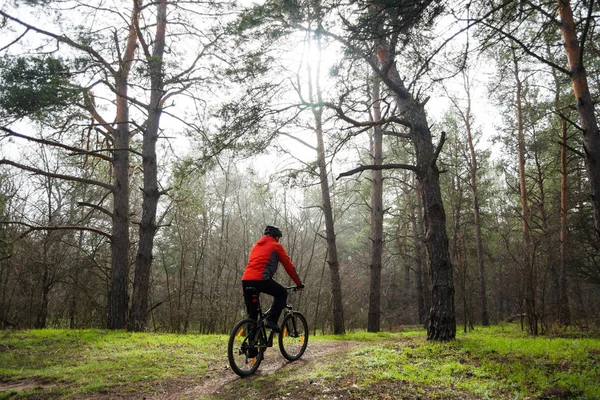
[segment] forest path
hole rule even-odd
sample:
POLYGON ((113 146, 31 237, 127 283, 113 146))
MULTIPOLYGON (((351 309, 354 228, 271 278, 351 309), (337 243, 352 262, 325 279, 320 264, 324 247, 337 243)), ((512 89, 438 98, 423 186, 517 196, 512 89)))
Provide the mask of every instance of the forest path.
POLYGON ((240 378, 231 370, 226 359, 219 365, 209 369, 205 378, 191 386, 187 386, 180 382, 163 388, 163 393, 144 397, 149 400, 219 399, 287 399, 303 399, 314 398, 314 394, 307 395, 305 387, 298 392, 289 393, 289 382, 300 382, 307 381, 307 375, 312 372, 327 364, 333 359, 344 357, 355 348, 362 345, 358 342, 340 341, 326 341, 324 342, 310 342, 305 353, 300 360, 289 362, 282 357, 277 346, 268 349, 258 371, 252 376, 240 378), (281 373, 285 375, 281 379, 281 373), (275 378, 276 373, 279 379, 275 378))

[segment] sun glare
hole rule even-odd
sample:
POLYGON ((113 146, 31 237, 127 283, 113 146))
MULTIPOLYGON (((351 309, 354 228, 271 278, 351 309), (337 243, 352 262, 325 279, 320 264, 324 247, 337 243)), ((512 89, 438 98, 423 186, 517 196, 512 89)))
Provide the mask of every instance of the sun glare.
POLYGON ((314 85, 318 76, 318 82, 322 89, 326 88, 331 80, 330 71, 341 58, 341 53, 340 46, 333 43, 322 43, 320 48, 318 41, 299 35, 295 40, 296 45, 286 58, 290 66, 289 68, 297 72, 298 76, 302 81, 308 82, 309 74, 314 85))

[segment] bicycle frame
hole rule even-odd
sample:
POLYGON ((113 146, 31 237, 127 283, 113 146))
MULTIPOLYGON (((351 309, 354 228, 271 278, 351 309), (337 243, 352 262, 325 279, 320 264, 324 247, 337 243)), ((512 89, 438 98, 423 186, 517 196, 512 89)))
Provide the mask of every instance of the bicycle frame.
MULTIPOLYGON (((260 301, 260 291, 257 294, 257 314, 258 312, 257 326, 260 330, 261 337, 265 338, 266 344, 258 344, 257 347, 260 348, 265 349, 268 347, 272 347, 273 331, 270 332, 268 336, 266 332, 265 321, 270 314, 271 306, 263 313, 260 301)), ((287 303, 283 310, 283 317, 293 312, 293 306, 287 303)), ((296 286, 288 286, 284 288, 289 292, 298 290, 296 286)), ((292 319, 293 323, 293 330, 294 334, 298 333, 295 319, 292 319)))

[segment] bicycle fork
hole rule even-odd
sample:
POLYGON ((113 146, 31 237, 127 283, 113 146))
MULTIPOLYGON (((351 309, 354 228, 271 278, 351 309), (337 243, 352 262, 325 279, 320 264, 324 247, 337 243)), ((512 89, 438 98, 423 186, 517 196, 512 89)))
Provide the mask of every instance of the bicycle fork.
POLYGON ((283 337, 289 336, 292 337, 296 337, 298 336, 296 323, 296 319, 293 313, 288 312, 288 314, 291 314, 291 318, 287 319, 287 323, 282 328, 282 333, 283 337))

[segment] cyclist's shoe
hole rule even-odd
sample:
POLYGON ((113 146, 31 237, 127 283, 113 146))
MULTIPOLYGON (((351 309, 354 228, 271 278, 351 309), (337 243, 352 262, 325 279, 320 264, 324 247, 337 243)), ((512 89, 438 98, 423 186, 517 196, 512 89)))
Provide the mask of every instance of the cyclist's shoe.
POLYGON ((280 329, 276 322, 271 321, 267 320, 266 322, 265 320, 265 326, 273 331, 273 332, 278 333, 280 332, 280 329))
POLYGON ((254 347, 249 347, 247 351, 247 357, 251 359, 256 357, 257 356, 259 352, 258 348, 254 347))

